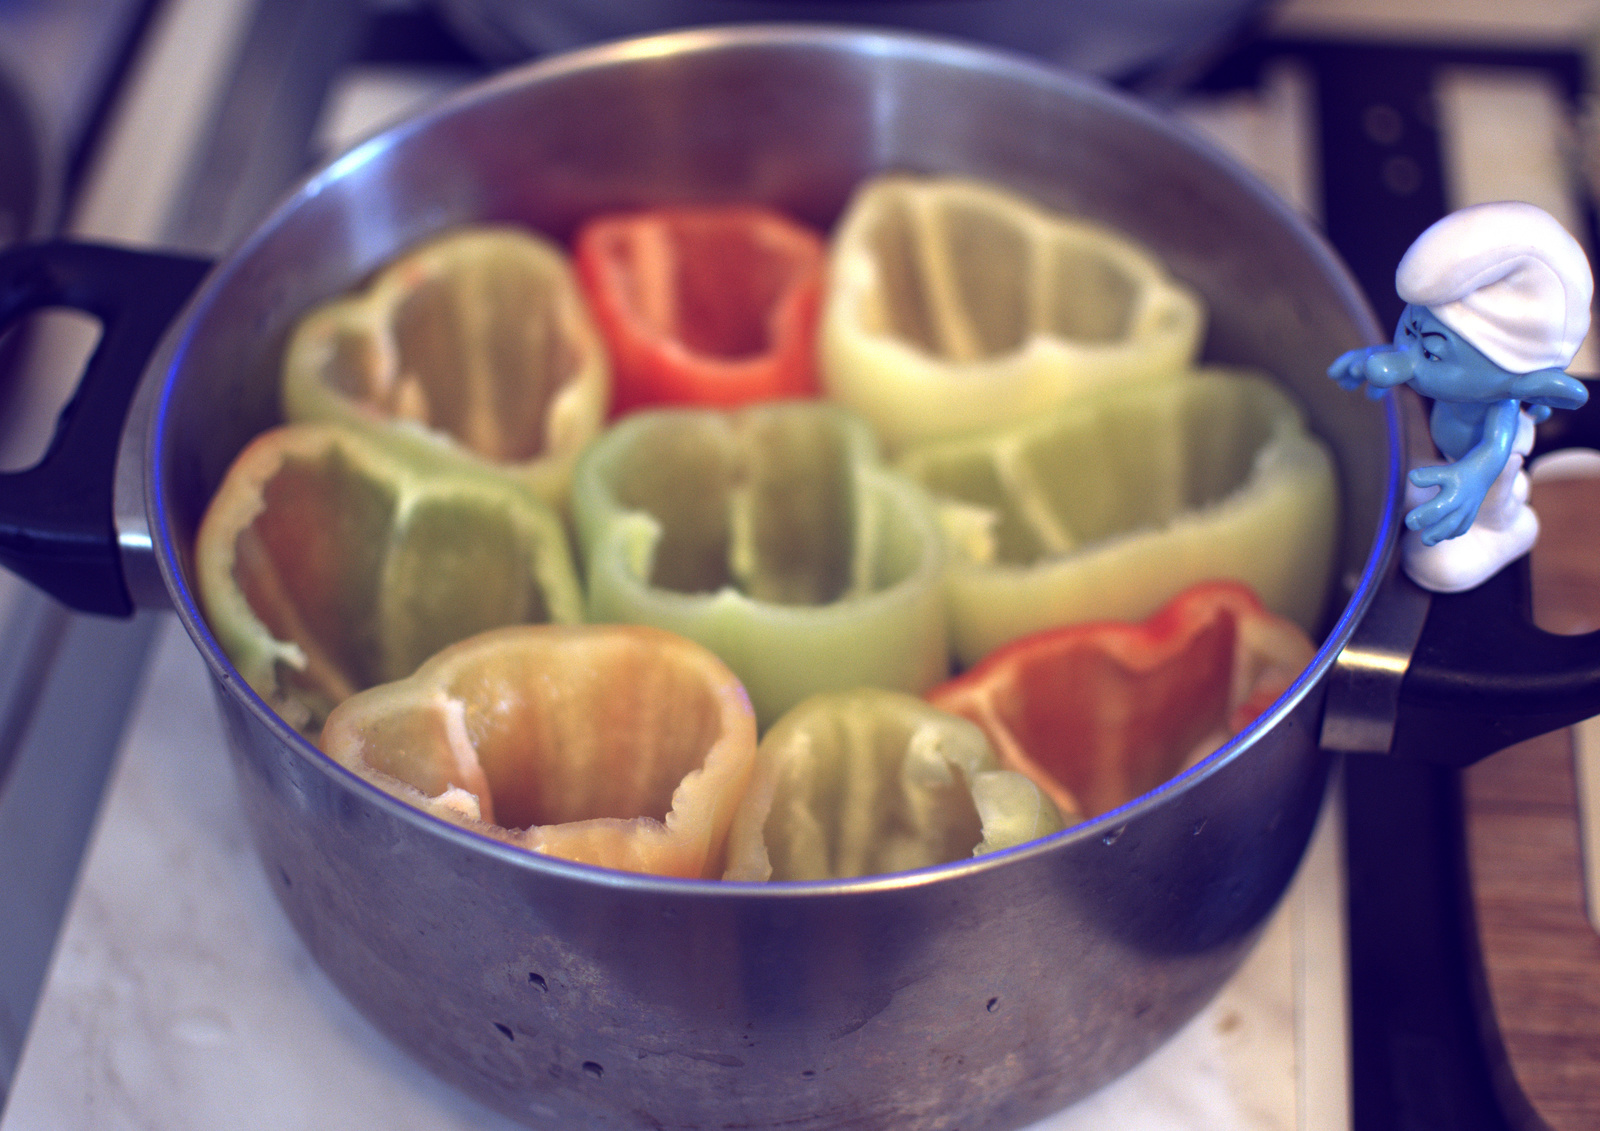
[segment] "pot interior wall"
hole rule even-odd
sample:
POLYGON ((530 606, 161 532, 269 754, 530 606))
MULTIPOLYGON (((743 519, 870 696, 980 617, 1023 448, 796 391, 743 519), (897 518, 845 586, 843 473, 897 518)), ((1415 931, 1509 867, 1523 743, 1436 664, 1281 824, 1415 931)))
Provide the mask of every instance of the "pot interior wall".
POLYGON ((275 367, 287 329, 309 305, 351 286, 400 248, 440 229, 472 220, 521 222, 562 240, 592 211, 665 201, 762 200, 826 227, 837 217, 854 185, 877 170, 957 172, 995 180, 1058 207, 1115 225, 1145 243, 1206 298, 1210 312, 1207 358, 1263 366, 1291 387, 1337 454, 1344 493, 1343 570, 1360 571, 1381 514, 1390 463, 1382 408, 1342 392, 1323 375, 1330 359, 1375 333, 1357 292, 1326 249, 1260 186, 1170 123, 1093 85, 989 54, 912 40, 794 34, 743 46, 737 34, 698 50, 692 33, 517 71, 345 156, 307 185, 213 278, 174 370, 155 457, 156 493, 188 600, 189 546, 206 502, 234 454, 256 432, 278 420, 275 367))

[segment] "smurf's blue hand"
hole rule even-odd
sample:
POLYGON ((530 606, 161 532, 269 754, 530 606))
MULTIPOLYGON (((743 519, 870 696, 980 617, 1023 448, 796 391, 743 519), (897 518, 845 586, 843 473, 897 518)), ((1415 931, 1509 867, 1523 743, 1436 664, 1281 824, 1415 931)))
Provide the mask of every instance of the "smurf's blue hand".
POLYGON ((1508 460, 1515 439, 1519 406, 1516 401, 1503 401, 1492 406, 1485 417, 1482 437, 1478 443, 1459 458, 1446 465, 1416 468, 1408 476, 1411 483, 1420 488, 1435 486, 1440 489, 1433 498, 1412 509, 1405 517, 1406 527, 1420 533, 1422 543, 1430 546, 1465 533, 1474 521, 1486 495, 1508 460))
POLYGON ((1531 404, 1524 409, 1530 416, 1535 425, 1544 423, 1551 415, 1553 410, 1551 406, 1540 404, 1531 404))
POLYGON ((1411 361, 1404 352, 1391 345, 1381 345, 1349 351, 1339 357, 1328 369, 1328 375, 1344 389, 1352 391, 1366 385, 1366 394, 1376 400, 1391 387, 1405 382, 1412 374, 1411 361))
POLYGON ((1405 523, 1409 529, 1420 532, 1422 543, 1430 546, 1465 533, 1470 528, 1494 475, 1483 479, 1457 464, 1413 469, 1409 476, 1410 482, 1419 487, 1438 486, 1441 490, 1430 500, 1406 514, 1405 523))

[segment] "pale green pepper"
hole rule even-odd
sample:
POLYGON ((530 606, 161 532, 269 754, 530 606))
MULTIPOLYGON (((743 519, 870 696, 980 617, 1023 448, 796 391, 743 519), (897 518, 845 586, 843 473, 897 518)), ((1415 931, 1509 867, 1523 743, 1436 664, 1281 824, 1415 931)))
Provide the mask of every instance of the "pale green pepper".
POLYGON ((235 459, 207 507, 195 543, 199 596, 209 626, 250 687, 294 726, 314 735, 333 706, 366 687, 407 676, 434 652, 468 635, 506 624, 581 621, 582 599, 563 524, 530 490, 486 471, 469 474, 422 465, 368 435, 339 426, 303 424, 277 427, 258 435, 235 459))
POLYGON ((865 688, 810 697, 786 713, 760 741, 750 785, 732 821, 725 880, 823 880, 913 870, 992 852, 1059 831, 1063 822, 1053 802, 1023 774, 1001 769, 997 754, 978 725, 903 693, 865 688))
POLYGON ((1247 583, 1269 609, 1310 631, 1316 629, 1331 572, 1337 517, 1337 485, 1325 445, 1307 432, 1301 412, 1274 383, 1258 375, 1209 368, 1173 381, 1103 391, 1015 427, 915 448, 898 465, 934 493, 950 546, 948 581, 953 651, 966 666, 1005 642, 1042 629, 1089 620, 1141 620, 1192 583, 1227 578, 1247 583))
POLYGON ((463 471, 491 470, 525 484, 559 512, 566 509, 571 467, 579 452, 601 429, 610 403, 610 372, 607 356, 564 250, 531 231, 504 225, 477 225, 454 229, 411 248, 388 263, 360 290, 328 301, 301 317, 285 349, 281 393, 285 416, 292 421, 332 421, 376 434, 418 456, 463 471))
POLYGON ((744 682, 763 727, 810 694, 867 685, 920 693, 945 676, 948 661, 942 590, 944 554, 931 504, 920 487, 882 466, 865 423, 838 406, 816 401, 768 402, 733 412, 684 409, 643 410, 618 422, 583 454, 574 473, 573 504, 587 584, 589 620, 651 624, 697 640, 719 655, 744 682))
POLYGON ((891 454, 911 444, 1021 421, 1086 391, 1138 380, 1177 376, 1191 365, 1200 343, 1205 311, 1198 297, 1147 251, 1105 225, 1051 211, 1002 187, 961 178, 888 175, 864 182, 853 197, 831 240, 828 287, 821 324, 821 376, 827 394, 862 413, 891 454))

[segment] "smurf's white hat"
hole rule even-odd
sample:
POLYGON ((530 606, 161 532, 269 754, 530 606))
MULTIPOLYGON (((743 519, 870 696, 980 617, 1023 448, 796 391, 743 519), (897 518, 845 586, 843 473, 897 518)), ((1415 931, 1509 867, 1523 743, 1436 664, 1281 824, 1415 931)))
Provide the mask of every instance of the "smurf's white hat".
POLYGON ((1589 327, 1594 278, 1581 246, 1551 215, 1524 202, 1500 202, 1467 207, 1443 217, 1420 235, 1401 260, 1396 273, 1396 291, 1405 303, 1423 306, 1500 367, 1515 374, 1569 366, 1589 327))

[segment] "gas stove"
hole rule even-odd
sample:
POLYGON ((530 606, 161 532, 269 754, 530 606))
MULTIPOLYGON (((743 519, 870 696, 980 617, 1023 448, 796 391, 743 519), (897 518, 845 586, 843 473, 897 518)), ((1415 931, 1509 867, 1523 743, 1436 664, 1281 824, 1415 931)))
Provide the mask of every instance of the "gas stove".
MULTIPOLYGON (((1 926, 0 1080, 11 1076, 0 1131, 64 1127, 510 1127, 509 1122, 426 1075, 353 1011, 318 971, 278 911, 239 819, 231 781, 217 753, 225 741, 200 660, 171 616, 144 612, 125 625, 75 616, 14 583, 0 584, 11 638, 33 662, 0 671, 0 900, 28 912, 1 926), (65 787, 56 750, 91 750, 65 787)), ((1134 1072, 1027 1131, 1071 1131, 1092 1127, 1309 1131, 1510 1126, 1473 1027, 1473 954, 1450 896, 1459 877, 1459 785, 1436 775, 1352 758, 1294 885, 1245 966, 1206 1010, 1134 1072), (1407 852, 1428 897, 1407 901, 1385 874, 1407 852), (1372 835, 1399 822, 1407 840, 1372 835)), ((1591 218, 1571 184, 1573 111, 1582 83, 1570 22, 1511 32, 1415 2, 1413 23, 1349 0, 1289 2, 1212 66, 1142 90, 1233 153, 1303 212, 1322 221, 1387 319, 1392 266, 1411 237, 1445 207, 1511 195, 1536 202, 1585 234, 1591 218)), ((55 228, 72 235, 220 255, 302 174, 411 107, 487 73, 425 6, 400 0, 171 0, 126 4, 114 65, 121 97, 88 113, 95 141, 62 167, 68 201, 55 228)), ((51 384, 71 372, 73 347, 43 343, 21 363, 51 384)), ((2 23, 18 0, 0 0, 2 23)))

